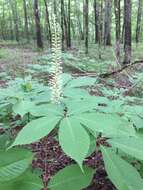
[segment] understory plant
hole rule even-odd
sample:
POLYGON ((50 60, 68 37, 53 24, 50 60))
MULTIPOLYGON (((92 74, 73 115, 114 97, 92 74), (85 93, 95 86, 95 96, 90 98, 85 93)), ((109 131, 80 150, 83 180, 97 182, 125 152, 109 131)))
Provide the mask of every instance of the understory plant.
POLYGON ((10 87, 4 90, 1 94, 3 102, 12 105, 11 114, 20 115, 22 120, 28 113, 28 118, 25 125, 20 131, 10 146, 6 146, 0 153, 0 189, 11 190, 15 190, 20 187, 21 190, 40 190, 42 186, 41 180, 32 172, 29 166, 34 155, 29 150, 21 148, 21 145, 27 145, 38 141, 49 134, 54 130, 56 131, 55 136, 64 153, 73 160, 73 164, 67 166, 54 175, 49 182, 48 189, 53 190, 80 190, 87 187, 92 180, 94 173, 96 176, 96 170, 86 166, 84 160, 94 152, 99 150, 102 154, 106 170, 109 178, 118 190, 143 190, 143 180, 140 175, 140 169, 142 165, 143 155, 143 140, 142 134, 138 128, 138 124, 134 118, 138 116, 142 116, 143 111, 140 105, 140 111, 137 107, 136 112, 132 110, 132 106, 127 105, 122 99, 111 100, 105 97, 99 96, 90 96, 90 87, 95 85, 98 82, 96 78, 88 77, 74 77, 68 74, 62 72, 59 28, 56 22, 56 18, 53 17, 52 43, 53 43, 52 51, 53 59, 53 64, 51 72, 51 77, 48 88, 41 85, 35 88, 32 82, 22 82, 20 94, 10 94, 6 93, 10 87), (106 142, 101 145, 96 147, 97 142, 101 138, 106 142), (8 147, 8 151, 4 150, 8 147), (134 165, 131 163, 138 163, 134 165))

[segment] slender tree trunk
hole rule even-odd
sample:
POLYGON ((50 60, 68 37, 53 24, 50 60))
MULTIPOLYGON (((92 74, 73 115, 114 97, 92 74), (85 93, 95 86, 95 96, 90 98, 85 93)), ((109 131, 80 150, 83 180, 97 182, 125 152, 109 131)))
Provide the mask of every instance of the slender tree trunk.
POLYGON ((112 0, 105 0, 105 6, 104 11, 105 9, 104 22, 104 46, 109 45, 110 47, 111 43, 111 13, 112 9, 111 11, 112 5, 112 0))
POLYGON ((62 51, 66 50, 65 49, 64 44, 65 37, 64 24, 64 0, 61 0, 61 22, 62 36, 62 51))
POLYGON ((99 14, 100 18, 99 24, 100 30, 100 35, 99 36, 101 37, 99 37, 101 45, 103 41, 103 0, 100 0, 100 16, 99 14))
POLYGON ((85 49, 86 47, 85 53, 88 54, 88 46, 89 44, 88 45, 89 38, 88 34, 89 36, 89 14, 88 16, 89 12, 89 7, 88 0, 85 0, 84 10, 85 20, 85 49))
POLYGON ((9 13, 9 18, 10 24, 9 29, 10 27, 9 31, 10 29, 10 39, 13 40, 14 40, 14 36, 13 27, 12 16, 10 12, 9 13))
POLYGON ((131 45, 132 41, 131 30, 131 0, 124 0, 124 19, 125 29, 124 44, 125 53, 124 60, 124 64, 130 64, 131 62, 131 45))
POLYGON ((50 47, 51 45, 51 28, 49 16, 49 12, 48 7, 47 0, 44 0, 45 5, 46 19, 48 31, 48 39, 50 43, 50 47))
POLYGON ((85 7, 85 2, 84 1, 86 0, 83 0, 83 20, 82 24, 83 32, 83 40, 85 40, 85 15, 84 11, 85 7))
POLYGON ((124 40, 125 30, 125 24, 123 20, 122 28, 121 41, 122 44, 124 44, 124 40))
POLYGON ((76 39, 76 33, 74 23, 71 19, 71 28, 73 36, 73 39, 76 39))
POLYGON ((68 0, 68 48, 72 47, 71 46, 71 0, 68 0))
POLYGON ((99 3, 99 19, 98 26, 99 30, 98 34, 99 32, 98 39, 98 55, 99 59, 102 59, 101 48, 102 43, 103 39, 103 0, 100 0, 99 3))
POLYGON ((18 18, 17 5, 16 1, 14 0, 15 1, 11 0, 10 1, 12 11, 14 24, 15 34, 16 41, 19 42, 19 28, 18 21, 19 19, 18 18))
POLYGON ((27 9, 26 0, 23 0, 24 16, 25 26, 25 35, 28 42, 29 40, 29 35, 28 22, 27 9))
POLYGON ((34 0, 34 8, 35 22, 36 35, 37 41, 37 47, 39 48, 43 48, 43 44, 41 32, 40 20, 38 6, 38 0, 34 0))
POLYGON ((54 13, 56 16, 57 18, 57 5, 56 1, 58 0, 54 0, 54 13))
POLYGON ((120 25, 120 0, 114 0, 114 5, 115 17, 116 31, 116 40, 115 49, 116 59, 116 63, 119 64, 120 62, 120 30, 121 32, 120 25))
POLYGON ((68 25, 65 12, 65 7, 64 0, 62 0, 63 2, 62 1, 63 7, 63 11, 64 23, 64 27, 65 35, 66 43, 67 49, 69 45, 68 38, 68 25))
POLYGON ((82 28, 81 20, 80 17, 80 13, 78 7, 78 2, 79 4, 81 3, 77 1, 77 0, 75 0, 75 7, 77 18, 77 23, 79 30, 80 39, 83 40, 84 40, 84 34, 82 28))
POLYGON ((5 4, 3 1, 2 6, 2 12, 1 25, 1 31, 3 40, 6 40, 7 37, 6 30, 7 32, 6 28, 5 15, 5 4))
POLYGON ((140 39, 141 31, 141 24, 142 18, 143 4, 143 0, 138 0, 138 9, 137 20, 136 33, 136 43, 139 43, 140 39))
POLYGON ((96 1, 98 0, 94 0, 94 10, 95 24, 95 43, 98 43, 99 39, 99 2, 96 1))

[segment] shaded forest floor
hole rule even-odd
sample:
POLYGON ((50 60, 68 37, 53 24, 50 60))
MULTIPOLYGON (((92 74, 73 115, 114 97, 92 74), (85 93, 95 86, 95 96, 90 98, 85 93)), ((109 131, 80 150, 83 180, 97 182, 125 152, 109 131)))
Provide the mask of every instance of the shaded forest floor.
MULTIPOLYGON (((118 70, 121 66, 115 64, 114 49, 110 47, 105 50, 103 47, 102 54, 102 59, 98 59, 98 49, 94 49, 91 45, 91 51, 88 57, 84 55, 84 52, 81 48, 80 52, 75 49, 70 50, 69 52, 62 55, 64 72, 69 72, 76 76, 85 75, 95 76, 98 80, 98 84, 94 87, 89 90, 92 95, 104 96, 112 99, 116 99, 121 96, 126 98, 126 96, 137 99, 142 99, 143 95, 143 63, 142 61, 137 64, 132 65, 121 71, 109 76, 105 77, 99 77, 104 73, 109 73, 118 70)), ((40 81, 46 83, 48 82, 49 75, 48 71, 52 60, 51 54, 47 51, 41 52, 37 52, 32 49, 6 45, 0 49, 0 86, 5 86, 7 80, 17 77, 23 77, 29 74, 40 81)), ((33 160, 33 167, 42 170, 44 174, 42 174, 44 183, 47 183, 51 176, 55 174, 58 170, 62 168, 66 165, 72 161, 64 155, 59 146, 57 141, 53 137, 51 133, 50 135, 38 143, 30 146, 37 156, 35 160, 33 160), (45 162, 45 156, 48 160, 48 162, 45 162)), ((96 175, 91 186, 86 190, 113 190, 115 189, 107 178, 106 173, 104 169, 103 162, 100 152, 95 153, 89 158, 86 161, 89 166, 96 167, 96 175)), ((134 47, 133 56, 133 61, 138 59, 143 60, 142 50, 134 47)))

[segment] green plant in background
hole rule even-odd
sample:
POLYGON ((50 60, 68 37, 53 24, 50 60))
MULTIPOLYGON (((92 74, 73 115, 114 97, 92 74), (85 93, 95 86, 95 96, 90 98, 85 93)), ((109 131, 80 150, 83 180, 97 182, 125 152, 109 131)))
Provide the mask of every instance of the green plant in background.
POLYGON ((0 59, 6 58, 8 55, 8 53, 6 49, 0 48, 0 59))

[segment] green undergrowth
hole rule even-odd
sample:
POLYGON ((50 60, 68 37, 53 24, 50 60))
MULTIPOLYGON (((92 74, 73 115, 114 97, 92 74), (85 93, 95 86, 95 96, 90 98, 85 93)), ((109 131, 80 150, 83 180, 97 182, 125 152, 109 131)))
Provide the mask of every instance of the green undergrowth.
POLYGON ((143 163, 143 153, 142 148, 143 144, 142 140, 143 136, 143 101, 142 90, 143 78, 141 73, 142 69, 130 73, 131 76, 127 75, 125 79, 121 72, 117 79, 129 80, 129 86, 124 86, 113 77, 105 78, 85 76, 75 76, 70 74, 77 74, 80 72, 88 72, 92 71, 98 75, 107 72, 116 67, 114 61, 106 59, 101 61, 97 59, 83 56, 81 57, 82 53, 74 55, 74 52, 62 53, 63 67, 64 72, 62 75, 62 87, 61 98, 59 104, 53 104, 51 101, 50 77, 51 73, 50 68, 52 64, 52 58, 51 54, 36 57, 33 64, 27 64, 22 76, 18 73, 15 78, 10 78, 6 72, 1 72, 0 77, 7 81, 6 86, 0 89, 0 128, 4 131, 0 136, 0 167, 0 189, 16 190, 19 186, 23 190, 27 189, 32 190, 40 190, 43 186, 40 177, 41 173, 35 174, 31 168, 30 164, 34 156, 29 149, 23 149, 22 147, 28 144, 34 143, 48 135, 54 130, 54 138, 58 141, 61 148, 64 153, 73 160, 73 164, 67 166, 56 173, 50 180, 47 188, 51 190, 72 189, 80 190, 87 187, 91 182, 94 174, 96 176, 96 170, 87 166, 84 161, 94 152, 101 151, 103 157, 105 169, 109 178, 116 188, 120 190, 142 190, 143 184, 143 163), (97 146, 96 141, 100 138, 106 142, 97 146), (16 129, 20 132, 14 137, 11 132, 16 129), (40 82, 45 72, 46 82, 40 82))

